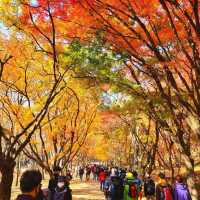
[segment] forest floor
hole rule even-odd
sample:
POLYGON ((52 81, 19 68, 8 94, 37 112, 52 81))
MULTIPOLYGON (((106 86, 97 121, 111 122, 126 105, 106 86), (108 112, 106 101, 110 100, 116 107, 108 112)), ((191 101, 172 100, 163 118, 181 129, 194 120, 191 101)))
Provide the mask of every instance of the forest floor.
MULTIPOLYGON (((77 180, 74 180, 70 185, 70 186, 72 190, 73 196, 73 200, 103 200, 105 199, 103 194, 100 190, 99 188, 99 184, 96 182, 91 181, 89 182, 81 182, 77 180)), ((20 191, 19 192, 19 187, 13 187, 12 192, 12 200, 15 200, 17 195, 18 195, 20 191)), ((47 186, 47 180, 44 180, 43 183, 43 188, 46 188, 47 186)))

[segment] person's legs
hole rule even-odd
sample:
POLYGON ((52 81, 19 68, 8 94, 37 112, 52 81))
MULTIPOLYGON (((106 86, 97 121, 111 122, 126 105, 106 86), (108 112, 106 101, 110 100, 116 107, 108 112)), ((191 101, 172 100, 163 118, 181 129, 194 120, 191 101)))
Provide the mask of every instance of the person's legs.
POLYGON ((103 182, 100 182, 100 191, 101 189, 101 183, 103 182))
POLYGON ((104 191, 105 181, 102 181, 102 191, 104 191))
POLYGON ((149 200, 155 200, 155 197, 154 196, 150 196, 149 200))
POLYGON ((81 173, 80 178, 81 182, 83 179, 83 175, 81 173))

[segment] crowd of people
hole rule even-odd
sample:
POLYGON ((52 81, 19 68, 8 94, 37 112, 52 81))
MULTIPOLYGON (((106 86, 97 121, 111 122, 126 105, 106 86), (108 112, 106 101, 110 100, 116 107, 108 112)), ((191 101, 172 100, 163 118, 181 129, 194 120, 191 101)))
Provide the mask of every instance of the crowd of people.
POLYGON ((80 179, 82 182, 84 174, 85 174, 87 182, 90 178, 91 173, 94 181, 98 180, 100 184, 100 189, 104 194, 106 200, 140 200, 144 199, 149 200, 192 200, 191 196, 188 189, 187 185, 184 180, 180 175, 176 177, 176 179, 173 185, 169 184, 166 177, 164 173, 158 174, 157 185, 150 175, 145 175, 147 177, 139 178, 137 172, 116 167, 109 168, 104 166, 92 165, 94 166, 80 167, 79 172, 80 179))
MULTIPOLYGON (((192 200, 191 196, 188 189, 187 185, 184 180, 180 175, 176 177, 176 179, 173 185, 169 184, 166 177, 164 173, 160 173, 158 176, 157 185, 151 176, 149 175, 143 178, 138 177, 138 172, 115 167, 107 167, 96 165, 91 165, 93 166, 79 167, 78 172, 81 181, 85 180, 88 181, 92 178, 93 181, 99 181, 100 185, 100 189, 104 194, 106 200, 140 200, 144 199, 149 200, 192 200)), ((53 175, 49 182, 48 189, 41 190, 42 174, 37 170, 29 170, 24 172, 20 180, 20 187, 22 194, 18 195, 17 200, 72 200, 72 191, 70 188, 70 182, 72 178, 70 171, 66 172, 65 176, 61 175, 61 167, 54 167, 53 171, 53 175)))

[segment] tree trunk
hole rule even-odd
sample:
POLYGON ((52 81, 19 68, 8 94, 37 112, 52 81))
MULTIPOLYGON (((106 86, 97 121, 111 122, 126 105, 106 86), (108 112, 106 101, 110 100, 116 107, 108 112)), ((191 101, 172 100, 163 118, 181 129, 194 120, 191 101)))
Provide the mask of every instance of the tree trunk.
POLYGON ((20 157, 19 155, 17 162, 17 174, 15 186, 18 186, 20 173, 21 169, 20 162, 20 157))
POLYGON ((13 160, 9 159, 7 160, 0 160, 0 171, 2 176, 0 182, 0 200, 10 200, 11 198, 11 190, 13 181, 13 177, 15 165, 15 162, 13 160))

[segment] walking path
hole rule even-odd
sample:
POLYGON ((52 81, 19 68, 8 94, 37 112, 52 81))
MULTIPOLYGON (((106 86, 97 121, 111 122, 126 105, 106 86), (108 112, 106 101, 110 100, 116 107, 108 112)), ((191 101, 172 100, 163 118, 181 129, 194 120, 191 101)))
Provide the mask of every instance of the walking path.
MULTIPOLYGON (((73 180, 70 186, 73 192, 73 200, 103 200, 105 199, 103 194, 100 190, 99 188, 99 184, 96 182, 91 181, 89 182, 81 182, 77 180, 74 181, 73 180)), ((14 200, 19 192, 20 194, 19 187, 13 187, 12 192, 12 200, 14 200)), ((45 181, 44 184, 45 187, 47 185, 47 181, 45 181)))
POLYGON ((103 200, 105 199, 103 194, 100 190, 99 188, 99 184, 95 182, 81 182, 83 183, 77 182, 73 182, 75 183, 72 183, 71 187, 73 191, 73 200, 103 200))

